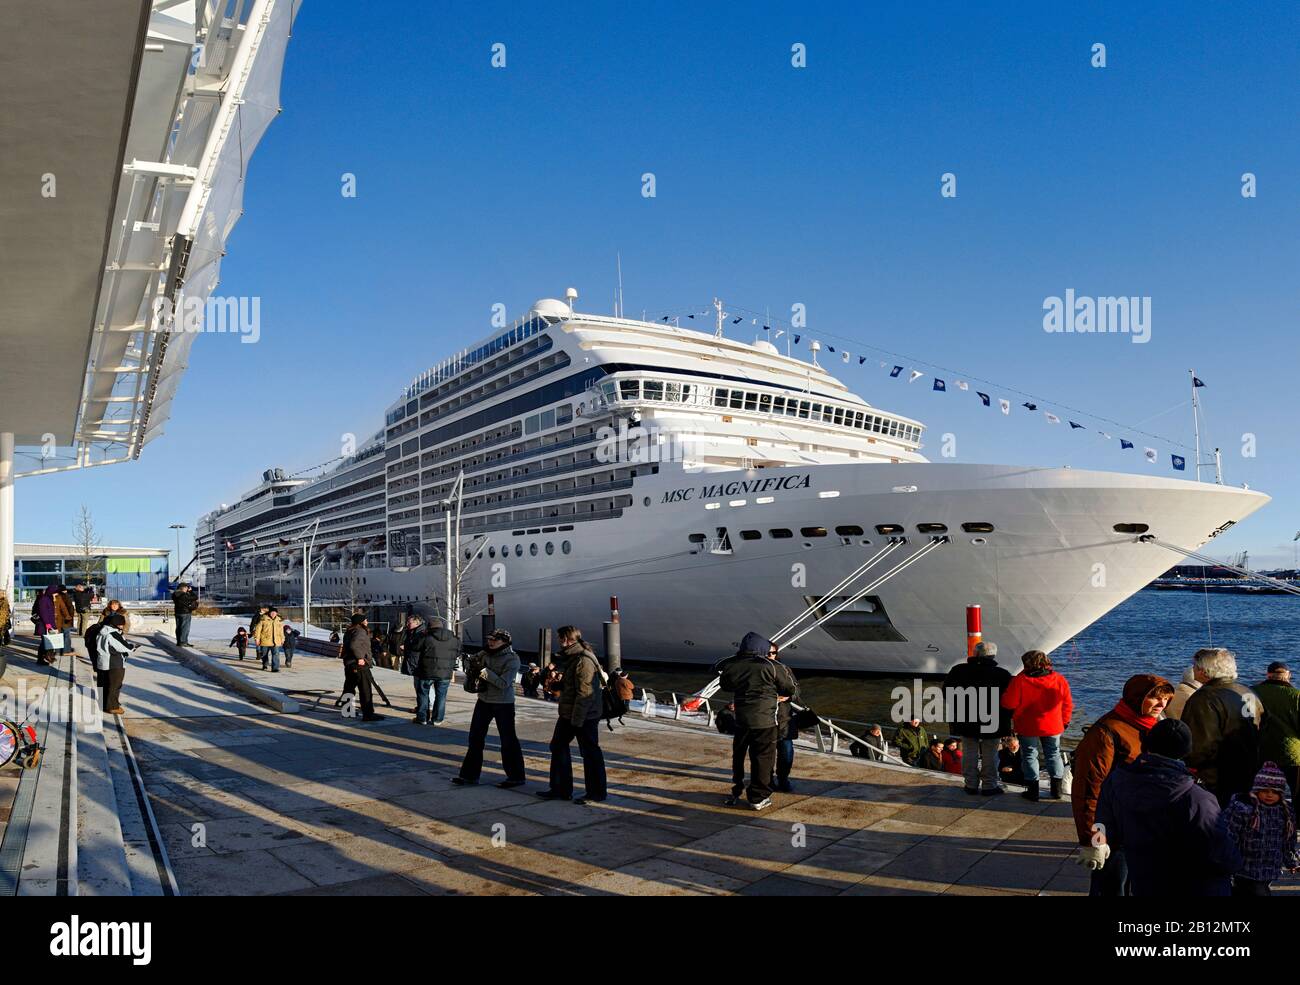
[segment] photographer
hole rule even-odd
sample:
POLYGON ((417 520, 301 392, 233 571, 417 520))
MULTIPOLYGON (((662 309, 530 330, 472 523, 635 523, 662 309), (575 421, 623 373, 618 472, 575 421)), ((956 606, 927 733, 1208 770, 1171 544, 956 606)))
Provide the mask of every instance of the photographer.
POLYGON ((511 635, 505 629, 497 629, 488 635, 485 648, 472 659, 472 664, 480 668, 473 682, 477 696, 469 731, 468 747, 458 775, 451 781, 458 786, 478 784, 481 772, 484 746, 490 724, 495 721, 499 732, 503 769, 507 777, 496 785, 507 789, 522 786, 526 779, 523 752, 515 730, 515 682, 521 662, 511 645, 511 635))

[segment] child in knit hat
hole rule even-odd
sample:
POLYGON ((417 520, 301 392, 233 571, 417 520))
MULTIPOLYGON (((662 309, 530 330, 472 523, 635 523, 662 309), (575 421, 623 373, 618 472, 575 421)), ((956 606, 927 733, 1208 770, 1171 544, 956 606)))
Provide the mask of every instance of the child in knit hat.
POLYGON ((1271 896, 1270 883, 1284 871, 1294 872, 1300 864, 1297 854, 1297 836, 1295 819, 1290 802, 1290 793, 1285 777, 1272 761, 1264 763, 1255 778, 1250 793, 1235 795, 1220 815, 1219 826, 1236 845, 1243 860, 1242 866, 1232 878, 1233 896, 1271 896))

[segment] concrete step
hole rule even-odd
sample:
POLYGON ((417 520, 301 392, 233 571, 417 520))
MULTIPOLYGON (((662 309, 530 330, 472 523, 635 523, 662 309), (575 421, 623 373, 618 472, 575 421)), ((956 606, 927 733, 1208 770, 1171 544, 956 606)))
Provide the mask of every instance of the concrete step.
MULTIPOLYGON (((78 792, 76 804, 77 880, 78 896, 116 896, 131 895, 132 887, 119 812, 119 799, 106 740, 106 729, 115 727, 110 719, 103 727, 91 730, 80 728, 77 734, 77 776, 78 792)), ((93 701, 99 698, 94 688, 84 688, 93 701)))

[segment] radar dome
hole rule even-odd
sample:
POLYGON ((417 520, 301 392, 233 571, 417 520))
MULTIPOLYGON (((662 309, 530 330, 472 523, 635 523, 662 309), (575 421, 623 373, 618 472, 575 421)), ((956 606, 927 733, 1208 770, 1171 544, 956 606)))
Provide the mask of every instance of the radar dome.
POLYGON ((531 309, 531 313, 549 319, 561 319, 569 317, 571 313, 568 305, 563 301, 551 298, 544 298, 535 302, 531 309))
POLYGON ((760 340, 753 343, 753 347, 757 350, 769 354, 779 355, 779 351, 775 345, 765 340, 760 340))

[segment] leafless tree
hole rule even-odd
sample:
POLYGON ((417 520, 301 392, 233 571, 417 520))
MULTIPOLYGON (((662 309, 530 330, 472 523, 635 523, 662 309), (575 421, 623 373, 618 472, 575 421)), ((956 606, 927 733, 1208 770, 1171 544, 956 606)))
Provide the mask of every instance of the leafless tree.
POLYGON ((82 503, 74 526, 74 533, 76 553, 72 566, 82 580, 89 584, 100 571, 100 558, 102 549, 90 509, 82 503))

